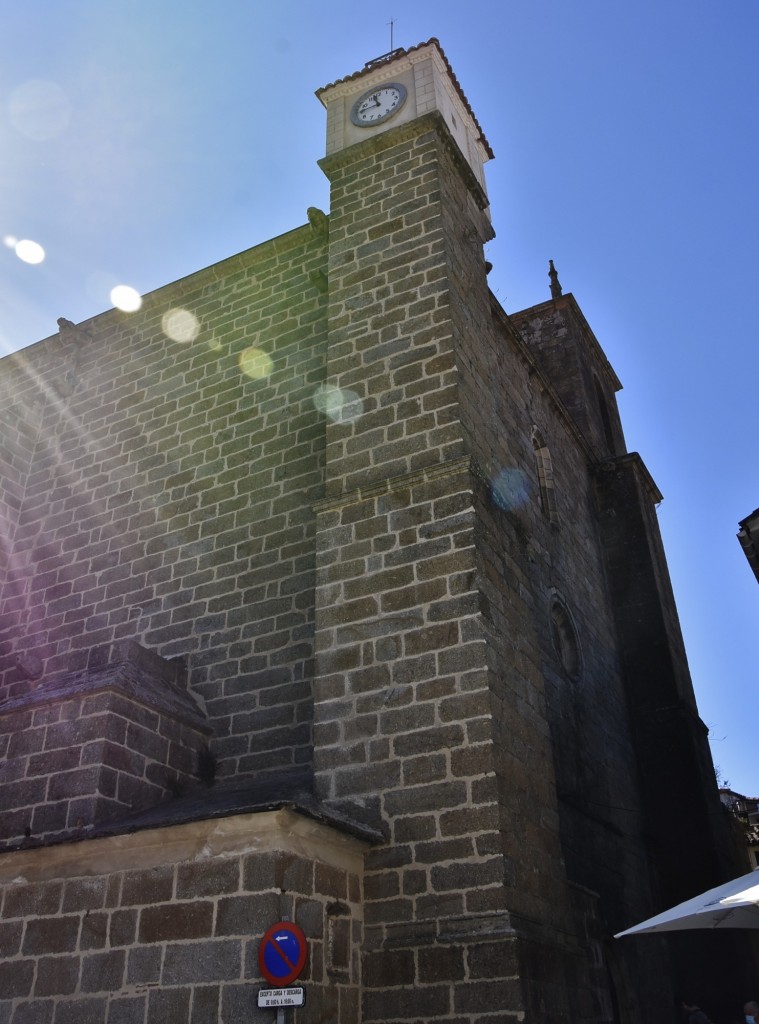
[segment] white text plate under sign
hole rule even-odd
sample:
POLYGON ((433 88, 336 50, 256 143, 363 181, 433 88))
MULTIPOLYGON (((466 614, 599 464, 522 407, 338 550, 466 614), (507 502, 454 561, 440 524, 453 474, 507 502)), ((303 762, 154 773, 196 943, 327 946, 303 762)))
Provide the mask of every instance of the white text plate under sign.
POLYGON ((273 1008, 285 1006, 292 1006, 296 1007, 303 1006, 305 1002, 305 989, 302 987, 285 987, 287 988, 267 989, 262 989, 258 991, 258 1002, 257 1004, 259 1008, 273 1008))

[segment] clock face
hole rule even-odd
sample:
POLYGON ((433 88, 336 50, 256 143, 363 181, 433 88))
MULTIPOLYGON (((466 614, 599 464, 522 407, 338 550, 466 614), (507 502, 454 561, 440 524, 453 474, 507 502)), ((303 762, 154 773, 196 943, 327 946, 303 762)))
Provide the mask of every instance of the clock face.
POLYGON ((404 86, 398 83, 393 83, 379 86, 358 98, 351 109, 350 118, 352 123, 359 127, 368 127, 384 122, 395 114, 404 104, 407 92, 404 86))

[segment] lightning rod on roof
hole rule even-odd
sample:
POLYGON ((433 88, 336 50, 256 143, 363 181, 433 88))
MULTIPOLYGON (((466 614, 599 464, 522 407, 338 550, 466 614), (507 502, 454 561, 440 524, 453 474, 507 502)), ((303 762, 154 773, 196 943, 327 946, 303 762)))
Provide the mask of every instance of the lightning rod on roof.
POLYGON ((385 62, 392 59, 405 51, 401 48, 394 48, 394 29, 395 19, 392 17, 388 24, 390 28, 390 51, 378 57, 367 61, 364 66, 367 69, 385 62))

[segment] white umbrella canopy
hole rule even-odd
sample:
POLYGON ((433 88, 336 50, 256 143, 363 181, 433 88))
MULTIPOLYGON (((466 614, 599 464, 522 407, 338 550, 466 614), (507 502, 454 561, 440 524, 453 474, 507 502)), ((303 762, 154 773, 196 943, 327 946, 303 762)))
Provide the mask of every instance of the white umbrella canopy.
POLYGON ((615 938, 635 934, 682 930, 727 928, 738 929, 759 929, 759 868, 754 871, 716 887, 638 924, 616 934, 615 938))

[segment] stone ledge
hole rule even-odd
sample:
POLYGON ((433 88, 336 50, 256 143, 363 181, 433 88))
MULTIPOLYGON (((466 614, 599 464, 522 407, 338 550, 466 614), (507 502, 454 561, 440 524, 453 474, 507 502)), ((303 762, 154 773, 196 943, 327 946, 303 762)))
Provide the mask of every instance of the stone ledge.
POLYGON ((446 919, 411 922, 384 926, 385 936, 380 943, 380 948, 393 949, 446 944, 475 943, 516 937, 517 933, 508 911, 489 914, 476 914, 446 919))
POLYGON ((344 856, 361 857, 367 848, 378 841, 378 836, 370 830, 318 806, 315 800, 256 802, 250 791, 239 790, 234 796, 227 794, 229 804, 248 809, 230 810, 217 802, 218 815, 209 814, 211 803, 206 800, 203 816, 182 821, 158 821, 155 815, 151 825, 138 825, 138 817, 132 820, 130 830, 125 822, 112 824, 94 833, 70 837, 67 841, 38 847, 21 847, 0 851, 0 885, 57 878, 97 875, 116 871, 155 867, 194 860, 206 861, 215 857, 264 852, 283 849, 303 855, 314 855, 313 847, 318 846, 321 861, 339 867, 344 856))
POLYGON ((393 147, 407 142, 430 131, 436 132, 451 156, 457 168, 480 210, 486 210, 489 205, 489 200, 483 188, 459 147, 446 123, 444 116, 439 110, 433 110, 386 131, 355 143, 317 161, 318 165, 329 179, 336 171, 349 165, 355 161, 367 157, 372 157, 393 147))
POLYGON ((192 785, 197 771, 195 760, 206 747, 213 730, 186 688, 186 667, 180 660, 168 661, 132 641, 92 649, 89 668, 51 678, 24 695, 6 700, 0 707, 0 742, 5 743, 6 756, 0 767, 0 847, 9 848, 48 844, 93 833, 106 822, 164 803, 167 794, 192 785))
POLYGON ((392 476, 377 483, 364 486, 320 500, 313 505, 314 512, 319 515, 356 503, 396 491, 413 487, 426 482, 468 472, 472 469, 473 459, 468 455, 404 474, 392 476))
POLYGON ((211 730, 201 709, 186 690, 186 665, 178 659, 169 661, 129 640, 121 643, 95 648, 91 651, 86 669, 55 676, 24 695, 7 699, 0 704, 0 716, 34 709, 46 704, 59 702, 107 690, 117 691, 153 710, 159 711, 210 735, 211 730))

